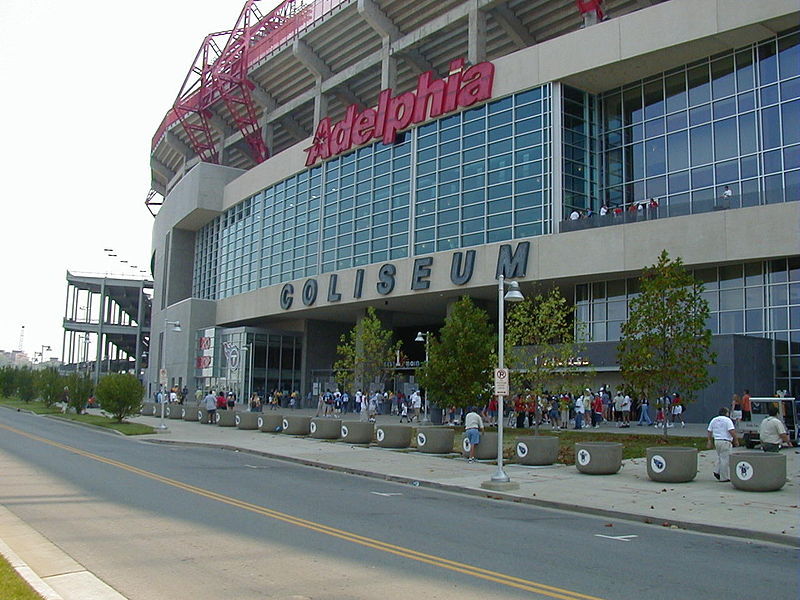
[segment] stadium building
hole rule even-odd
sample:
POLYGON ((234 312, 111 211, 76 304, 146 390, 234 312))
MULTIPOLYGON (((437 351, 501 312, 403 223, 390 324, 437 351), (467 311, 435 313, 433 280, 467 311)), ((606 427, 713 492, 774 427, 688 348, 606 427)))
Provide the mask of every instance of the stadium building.
POLYGON ((654 263, 663 248, 682 258, 704 284, 718 364, 712 369, 716 379, 689 420, 703 420, 736 391, 771 396, 778 388, 800 395, 800 9, 796 0, 578 0, 349 0, 285 1, 269 13, 248 0, 231 31, 206 36, 175 103, 153 137, 148 205, 155 214, 152 248, 154 288, 149 386, 223 387, 244 396, 252 390, 298 390, 303 396, 329 383, 338 340, 371 305, 404 343, 395 386, 409 386, 425 350, 416 332, 437 331, 455 299, 467 293, 496 315, 498 275, 519 281, 523 292, 555 285, 574 303, 589 344, 581 361, 595 371, 598 385, 620 382, 614 349, 642 268, 654 263))

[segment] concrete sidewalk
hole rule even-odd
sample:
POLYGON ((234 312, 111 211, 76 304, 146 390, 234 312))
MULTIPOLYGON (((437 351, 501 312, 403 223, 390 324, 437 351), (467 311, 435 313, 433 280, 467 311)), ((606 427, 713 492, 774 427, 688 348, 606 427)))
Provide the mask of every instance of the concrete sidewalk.
MULTIPOLYGON (((244 450, 272 457, 370 477, 525 503, 612 518, 632 520, 656 525, 767 541, 800 547, 800 499, 798 495, 800 449, 782 450, 787 457, 788 482, 780 491, 764 493, 739 491, 730 484, 716 481, 712 475, 715 451, 699 452, 699 473, 693 482, 678 484, 652 482, 647 475, 645 458, 625 460, 621 471, 615 475, 593 476, 579 473, 575 466, 558 465, 535 467, 506 464, 506 472, 520 488, 509 492, 488 491, 480 486, 496 471, 496 461, 468 463, 455 455, 444 457, 412 451, 355 446, 339 442, 214 426, 176 420, 165 420, 170 432, 157 434, 145 439, 170 443, 187 443, 244 450)), ((634 426, 622 430, 606 423, 597 432, 659 435, 655 428, 634 426)), ((705 425, 689 423, 686 427, 670 429, 670 435, 705 437, 705 425)), ((160 420, 154 417, 136 417, 135 421, 156 426, 160 420)), ((378 416, 378 424, 397 423, 397 417, 378 416)), ((303 409, 293 413, 313 415, 314 411, 303 409)), ((344 420, 356 420, 358 415, 344 415, 344 420)))

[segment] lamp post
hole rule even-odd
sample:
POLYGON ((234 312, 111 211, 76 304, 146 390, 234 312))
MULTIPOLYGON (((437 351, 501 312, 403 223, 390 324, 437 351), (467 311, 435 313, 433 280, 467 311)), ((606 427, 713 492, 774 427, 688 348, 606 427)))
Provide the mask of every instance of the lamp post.
MULTIPOLYGON (((431 334, 430 331, 423 332, 419 331, 415 339, 416 342, 424 342, 425 346, 425 362, 427 366, 429 359, 429 348, 428 341, 431 334)), ((430 423, 428 408, 428 390, 426 385, 424 399, 424 414, 423 423, 430 423)))
MULTIPOLYGON (((180 321, 171 321, 165 318, 164 341, 164 346, 162 354, 165 355, 168 346, 167 341, 167 334, 170 329, 175 332, 180 332, 181 330, 180 321)), ((161 431, 165 431, 168 429, 164 422, 165 416, 165 405, 169 397, 169 392, 167 391, 162 397, 160 416, 160 422, 156 429, 161 431)), ((165 356, 162 356, 162 360, 165 368, 166 368, 166 360, 165 356)))
MULTIPOLYGON (((505 301, 514 302, 521 302, 524 298, 517 282, 513 281, 506 284, 504 275, 500 274, 498 280, 498 369, 504 369, 504 337, 505 301), (509 289, 506 294, 505 290, 506 285, 509 289)), ((503 437, 504 415, 504 395, 498 395, 498 436, 497 459, 497 470, 485 487, 497 486, 506 488, 511 484, 510 479, 503 467, 503 437)))
POLYGON ((34 354, 37 355, 38 353, 39 359, 39 363, 40 365, 45 362, 44 361, 44 352, 47 351, 52 351, 52 349, 50 345, 41 345, 40 348, 40 352, 34 354))

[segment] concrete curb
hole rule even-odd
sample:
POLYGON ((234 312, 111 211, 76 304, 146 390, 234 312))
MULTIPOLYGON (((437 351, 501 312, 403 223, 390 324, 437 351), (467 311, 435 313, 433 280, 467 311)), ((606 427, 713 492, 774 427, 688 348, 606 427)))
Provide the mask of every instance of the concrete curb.
POLYGON ((37 593, 42 596, 44 600, 63 600, 65 599, 40 578, 7 544, 0 539, 0 552, 16 571, 28 584, 37 593))
POLYGON ((701 533, 755 540, 793 547, 800 548, 800 539, 794 536, 757 531, 671 519, 667 520, 619 511, 582 506, 555 501, 524 497, 496 491, 454 485, 403 476, 377 473, 361 469, 336 465, 239 447, 234 445, 176 440, 156 440, 147 440, 152 443, 204 447, 247 453, 310 467, 398 483, 421 486, 459 494, 523 504, 597 517, 621 520, 670 528, 676 528, 701 533))

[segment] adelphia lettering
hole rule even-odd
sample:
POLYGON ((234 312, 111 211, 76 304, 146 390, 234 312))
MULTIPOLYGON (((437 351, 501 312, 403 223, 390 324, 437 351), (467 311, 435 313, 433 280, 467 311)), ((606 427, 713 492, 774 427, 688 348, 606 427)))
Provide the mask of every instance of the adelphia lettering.
POLYGON ((367 108, 359 113, 357 104, 349 106, 343 119, 332 126, 329 116, 323 119, 318 124, 311 147, 304 150, 307 154, 306 166, 312 166, 319 160, 324 160, 375 139, 380 139, 386 144, 394 143, 397 133, 408 127, 488 99, 491 97, 494 74, 494 65, 488 61, 464 68, 464 58, 450 62, 449 76, 443 79, 435 79, 432 70, 419 76, 416 90, 406 92, 394 97, 391 87, 380 92, 376 108, 367 108))

